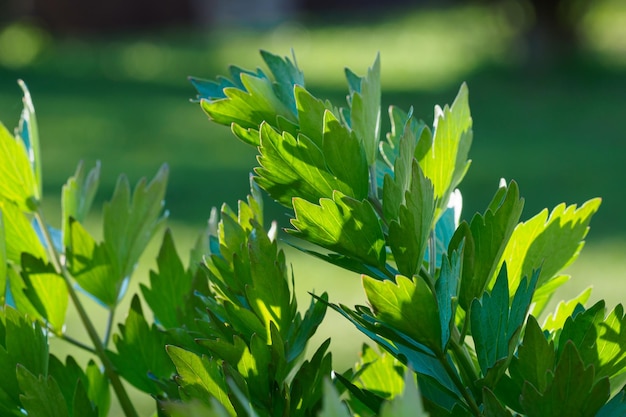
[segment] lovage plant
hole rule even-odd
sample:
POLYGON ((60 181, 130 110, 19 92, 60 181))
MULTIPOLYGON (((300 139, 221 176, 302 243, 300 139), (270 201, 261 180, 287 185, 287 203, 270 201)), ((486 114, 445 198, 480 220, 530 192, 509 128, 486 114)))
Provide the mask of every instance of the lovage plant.
POLYGON ((261 52, 269 71, 230 68, 230 78, 192 79, 200 104, 212 121, 230 126, 235 136, 258 149, 258 163, 251 180, 251 194, 234 209, 225 205, 214 211, 184 265, 169 231, 164 232, 155 270, 132 298, 129 311, 115 329, 117 310, 142 251, 167 220, 163 205, 168 170, 165 165, 150 183, 142 179, 133 190, 123 175, 102 212, 102 242, 94 239, 84 223, 98 187, 99 165, 88 171, 81 164, 62 190, 62 227, 57 231, 46 222, 41 205, 42 174, 38 131, 30 95, 24 84, 24 112, 14 135, 0 124, 0 298, 0 414, 10 416, 107 416, 111 387, 126 417, 139 415, 122 381, 154 397, 154 412, 161 416, 474 416, 586 416, 616 417, 625 415, 626 321, 621 304, 608 313, 603 301, 586 307, 589 290, 547 314, 547 304, 557 288, 569 279, 560 272, 578 256, 591 218, 601 202, 594 198, 580 207, 561 205, 520 222, 523 205, 516 182, 501 182, 485 212, 462 221, 459 186, 470 164, 468 157, 473 136, 467 86, 463 85, 451 106, 436 107, 433 127, 395 106, 389 109, 391 131, 381 139, 380 68, 378 57, 363 78, 347 69, 348 101, 342 106, 316 98, 306 88, 303 75, 293 60, 261 52), (262 189, 291 215, 288 243, 331 264, 360 274, 368 306, 348 306, 323 294, 311 296, 309 307, 300 311, 293 293, 299 270, 289 270, 276 227, 263 218, 262 189), (353 369, 333 370, 330 339, 304 352, 329 307, 369 337, 373 345, 364 345, 353 369), (60 360, 49 348, 50 337, 59 337, 94 356, 84 367, 71 357, 60 360), (77 310, 90 343, 74 340, 66 325, 66 311, 71 302, 77 310), (110 317, 105 328, 97 331, 83 304, 91 300, 105 307, 110 317))

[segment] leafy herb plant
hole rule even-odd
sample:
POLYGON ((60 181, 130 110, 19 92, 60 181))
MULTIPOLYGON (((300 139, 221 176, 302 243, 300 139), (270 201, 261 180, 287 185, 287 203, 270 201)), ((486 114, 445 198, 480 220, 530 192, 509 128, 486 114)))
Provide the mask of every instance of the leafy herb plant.
POLYGON ((468 157, 473 137, 467 86, 462 85, 452 105, 436 108, 432 127, 396 106, 388 110, 392 129, 381 139, 380 59, 361 77, 347 69, 348 97, 344 107, 314 97, 305 87, 303 74, 292 59, 261 52, 269 72, 231 67, 230 76, 211 81, 193 78, 200 105, 212 121, 229 126, 236 137, 258 149, 258 164, 251 179, 251 194, 234 209, 224 205, 213 212, 184 266, 169 230, 164 231, 156 269, 132 299, 129 311, 115 329, 117 310, 142 251, 167 220, 163 209, 168 170, 164 165, 150 182, 142 180, 132 189, 123 175, 102 212, 102 241, 97 241, 83 224, 98 188, 99 164, 88 171, 81 163, 62 191, 62 229, 50 228, 41 209, 42 179, 38 130, 31 98, 24 84, 24 111, 14 134, 0 124, 0 298, 0 416, 107 416, 111 388, 127 417, 138 416, 122 380, 155 398, 155 414, 166 416, 441 416, 616 417, 625 415, 626 321, 621 304, 608 313, 603 301, 587 307, 588 291, 546 313, 548 303, 557 288, 569 279, 561 271, 579 255, 591 218, 601 203, 597 198, 578 207, 561 205, 520 222, 524 201, 515 182, 501 182, 485 212, 461 221, 462 199, 458 187, 470 165, 468 157), (360 275, 368 306, 348 306, 323 294, 313 295, 307 309, 299 310, 293 291, 298 271, 288 268, 275 225, 263 219, 262 191, 283 205, 292 218, 288 243, 318 258, 360 275), (351 370, 334 370, 328 340, 305 354, 306 346, 330 307, 371 339, 351 370), (83 367, 70 356, 63 361, 50 352, 48 339, 56 336, 89 352, 94 358, 83 367), (91 344, 85 344, 67 336, 65 321, 68 304, 74 304, 91 344), (110 313, 106 329, 96 330, 77 292, 83 292, 110 313))

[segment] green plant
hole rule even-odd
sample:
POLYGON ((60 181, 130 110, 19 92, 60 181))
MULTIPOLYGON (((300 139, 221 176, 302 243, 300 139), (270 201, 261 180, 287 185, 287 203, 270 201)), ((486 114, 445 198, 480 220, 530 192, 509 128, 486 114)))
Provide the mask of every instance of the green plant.
POLYGON ((24 112, 14 135, 0 125, 0 283, 5 306, 0 313, 0 414, 11 416, 104 416, 108 413, 110 383, 127 417, 138 415, 121 382, 122 378, 154 398, 158 415, 323 416, 622 416, 626 411, 623 386, 626 367, 626 338, 621 329, 626 319, 621 304, 607 315, 603 301, 587 308, 588 291, 558 307, 556 311, 539 321, 554 291, 569 278, 559 272, 576 258, 600 200, 591 200, 579 207, 560 205, 520 223, 523 204, 516 182, 502 182, 485 212, 461 222, 461 196, 457 188, 468 168, 472 132, 467 87, 463 84, 452 106, 436 107, 433 129, 397 107, 389 108, 392 130, 380 141, 380 67, 378 58, 363 78, 346 69, 349 91, 347 108, 317 99, 305 88, 303 74, 292 60, 261 52, 271 74, 232 67, 228 78, 211 81, 193 79, 202 107, 213 121, 230 126, 235 135, 260 151, 248 198, 234 210, 225 205, 211 214, 207 229, 199 236, 186 267, 177 253, 171 233, 166 230, 149 284, 133 297, 127 316, 113 335, 116 311, 141 252, 166 220, 162 209, 168 169, 164 166, 150 183, 142 179, 133 190, 122 176, 102 216, 103 240, 98 243, 82 224, 98 189, 99 165, 87 172, 81 164, 62 190, 62 230, 49 227, 41 209, 41 170, 35 112, 24 84, 24 112), (260 189, 292 213, 289 243, 328 262, 360 274, 369 306, 348 306, 329 300, 327 294, 313 295, 306 311, 299 311, 293 292, 294 281, 278 243, 275 223, 266 230, 260 189), (344 372, 333 372, 329 339, 305 357, 305 347, 330 307, 371 338, 377 347, 363 346, 356 366, 344 372), (94 354, 84 370, 70 356, 63 362, 49 351, 47 337, 59 337, 94 354), (101 338, 76 293, 80 289, 106 308, 110 318, 101 338), (92 342, 89 346, 68 337, 64 326, 67 306, 72 301, 92 342), (151 309, 151 324, 146 317, 145 307, 151 309))

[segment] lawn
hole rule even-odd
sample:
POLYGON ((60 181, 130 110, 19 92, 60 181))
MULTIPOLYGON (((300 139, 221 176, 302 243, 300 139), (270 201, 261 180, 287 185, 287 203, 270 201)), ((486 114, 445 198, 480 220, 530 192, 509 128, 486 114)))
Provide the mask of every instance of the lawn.
MULTIPOLYGON (((383 105, 396 104, 405 109, 414 106, 415 114, 431 123, 434 105, 451 102, 461 82, 468 81, 474 126, 473 164, 462 186, 465 220, 486 207, 501 178, 516 179, 526 200, 525 219, 546 207, 551 208, 561 202, 578 205, 595 196, 603 197, 601 209, 593 220, 588 242, 579 260, 568 270, 575 278, 563 288, 563 297, 573 296, 589 284, 595 285, 594 299, 606 298, 610 306, 626 299, 623 283, 626 278, 626 218, 623 214, 626 196, 620 185, 626 177, 626 123, 625 46, 615 42, 626 14, 614 1, 614 9, 599 8, 583 23, 586 36, 584 55, 572 64, 540 69, 520 64, 519 27, 504 26, 498 13, 489 9, 469 8, 391 16, 380 22, 330 26, 289 23, 265 32, 223 31, 210 33, 179 31, 74 39, 54 39, 27 26, 14 25, 0 34, 0 120, 12 128, 18 120, 22 100, 15 80, 22 77, 29 85, 37 109, 42 139, 43 167, 50 220, 56 218, 59 189, 81 159, 91 164, 100 159, 103 169, 100 202, 110 195, 118 174, 125 173, 134 182, 143 176, 152 176, 164 161, 172 168, 166 204, 183 254, 203 226, 212 206, 233 205, 247 194, 249 172, 255 165, 255 151, 233 138, 227 128, 210 123, 197 105, 189 101, 195 94, 186 79, 188 75, 211 78, 224 73, 231 62, 249 68, 260 65, 259 48, 287 55, 292 47, 311 90, 320 96, 342 101, 346 93, 342 70, 346 65, 361 75, 379 51, 382 57, 383 105), (24 50, 11 49, 11 39, 23 39, 24 50)), ((301 304, 307 303, 307 291, 329 291, 331 300, 348 304, 363 303, 358 276, 326 266, 291 249, 286 249, 294 268, 301 304)), ((320 337, 332 335, 340 370, 351 363, 359 347, 354 340, 363 340, 357 332, 341 321, 331 319, 322 327, 320 337)), ((159 242, 155 242, 135 275, 136 281, 145 281, 159 242)), ((268 215, 285 227, 288 221, 282 209, 268 202, 268 215)))

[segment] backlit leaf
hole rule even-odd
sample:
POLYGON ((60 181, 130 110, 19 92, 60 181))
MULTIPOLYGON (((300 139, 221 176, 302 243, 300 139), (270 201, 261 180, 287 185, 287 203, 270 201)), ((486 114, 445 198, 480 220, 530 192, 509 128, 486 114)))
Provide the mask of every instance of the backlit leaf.
POLYGON ((567 206, 560 204, 548 215, 548 211, 544 210, 529 220, 518 225, 515 229, 504 252, 502 259, 506 262, 510 277, 509 284, 511 290, 515 290, 521 278, 530 274, 537 268, 542 268, 537 284, 538 288, 558 273, 576 259, 584 243, 583 240, 587 233, 591 216, 598 210, 601 200, 593 198, 578 208, 574 205, 567 206))
POLYGON ((21 393, 20 398, 25 411, 29 417, 70 417, 68 408, 59 386, 51 376, 35 375, 30 372, 24 367, 18 364, 17 369, 17 379, 21 393))
POLYGON ((100 172, 100 164, 99 162, 87 173, 81 160, 74 175, 68 179, 62 190, 62 199, 63 221, 64 225, 62 229, 65 237, 64 242, 68 246, 69 224, 69 219, 74 218, 80 222, 84 221, 90 209, 98 189, 100 172))
POLYGON ((335 191, 331 199, 323 198, 319 200, 320 206, 296 197, 293 202, 296 217, 290 221, 296 230, 286 230, 291 234, 307 241, 338 253, 356 258, 370 265, 383 268, 385 264, 385 242, 382 230, 377 216, 371 204, 367 201, 360 202, 342 194, 341 192, 335 191))
POLYGON ((218 362, 205 357, 201 357, 194 353, 178 347, 169 345, 166 350, 176 368, 177 374, 175 379, 185 393, 191 397, 196 398, 208 404, 211 397, 216 398, 227 410, 230 416, 235 416, 235 411, 230 400, 227 395, 228 389, 225 376, 218 362))
POLYGON ((0 122, 0 179, 0 199, 18 206, 20 210, 26 212, 34 210, 33 204, 40 199, 40 195, 34 171, 30 161, 26 147, 22 139, 17 137, 14 137, 4 125, 0 122))
POLYGON ((435 106, 435 116, 432 142, 428 151, 418 158, 420 165, 424 172, 425 176, 433 182, 435 197, 439 203, 436 216, 437 220, 447 205, 449 196, 462 180, 469 167, 468 153, 472 142, 472 119, 470 113, 468 101, 468 88, 463 83, 451 107, 445 106, 442 110, 439 106, 435 106))
POLYGON ((414 339, 414 340, 427 346, 436 352, 442 352, 442 335, 436 299, 430 288, 420 276, 412 279, 397 275, 395 282, 389 280, 379 281, 363 275, 362 280, 367 298, 372 307, 377 318, 414 339))

